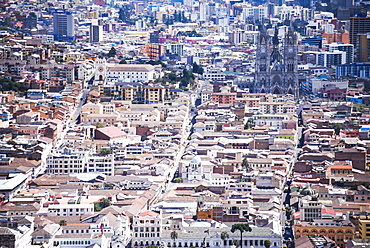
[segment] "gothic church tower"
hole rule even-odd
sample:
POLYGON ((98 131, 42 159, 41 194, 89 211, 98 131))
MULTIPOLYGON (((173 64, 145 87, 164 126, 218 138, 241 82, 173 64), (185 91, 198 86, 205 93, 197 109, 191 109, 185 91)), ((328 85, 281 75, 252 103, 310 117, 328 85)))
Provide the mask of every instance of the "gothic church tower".
POLYGON ((270 86, 269 84, 270 66, 270 38, 265 27, 261 26, 260 32, 258 37, 258 41, 256 55, 255 72, 256 70, 255 77, 255 81, 259 82, 259 84, 258 88, 259 92, 267 92, 270 86))
POLYGON ((291 94, 298 98, 299 94, 299 86, 297 72, 297 55, 298 51, 297 44, 297 38, 292 27, 289 27, 283 40, 283 45, 280 46, 277 29, 276 29, 271 43, 271 37, 268 35, 265 27, 261 26, 259 34, 256 54, 255 73, 254 92, 261 93, 286 94, 291 94))

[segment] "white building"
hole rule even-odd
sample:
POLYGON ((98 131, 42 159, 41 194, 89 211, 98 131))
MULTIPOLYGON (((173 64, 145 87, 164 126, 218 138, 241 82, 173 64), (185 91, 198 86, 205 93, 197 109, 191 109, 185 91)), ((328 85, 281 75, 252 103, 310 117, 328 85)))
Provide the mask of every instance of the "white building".
POLYGON ((88 150, 81 150, 74 148, 69 148, 65 147, 62 151, 55 151, 49 154, 46 160, 47 166, 46 170, 48 174, 49 173, 58 175, 67 174, 76 174, 88 172, 89 173, 94 173, 103 174, 109 176, 114 176, 114 155, 112 154, 103 155, 103 154, 92 153, 88 150))
POLYGON ((63 174, 78 173, 82 173, 84 172, 89 151, 87 150, 81 150, 70 148, 65 147, 62 151, 55 151, 47 156, 47 166, 46 173, 54 174, 58 175, 63 174))
POLYGON ((267 6, 261 5, 257 6, 253 6, 250 4, 243 6, 243 11, 241 15, 241 19, 244 21, 249 20, 254 20, 263 21, 263 20, 268 18, 268 10, 267 6))
POLYGON ((344 64, 346 63, 346 52, 344 51, 337 51, 329 52, 324 51, 320 52, 313 52, 316 53, 316 65, 318 66, 322 66, 330 68, 337 65, 344 64))
POLYGON ((283 127, 283 122, 289 120, 289 116, 287 115, 280 115, 274 114, 276 115, 268 114, 264 114, 262 115, 255 115, 252 117, 253 119, 254 124, 259 126, 268 125, 271 127, 279 129, 282 129, 283 127))
MULTIPOLYGON (((193 157, 188 165, 186 165, 182 174, 182 176, 185 182, 197 182, 202 181, 206 179, 206 177, 204 173, 204 169, 202 165, 202 162, 199 156, 197 156, 197 155, 193 157)), ((209 175, 208 178, 209 180, 209 175)))
POLYGON ((206 67, 204 70, 203 77, 205 80, 216 81, 224 81, 225 79, 225 73, 221 69, 212 67, 206 67))
POLYGON ((214 186, 219 186, 228 187, 230 183, 230 176, 225 174, 212 173, 210 180, 210 184, 214 186))
POLYGON ((148 82, 154 80, 155 71, 155 67, 151 65, 147 64, 107 64, 105 60, 101 59, 96 61, 95 66, 95 81, 118 81, 135 83, 138 82, 148 82))
POLYGON ((325 44, 326 50, 329 52, 339 51, 343 51, 346 52, 346 58, 345 62, 346 64, 350 64, 354 62, 354 45, 352 44, 333 43, 332 43, 330 44, 325 44))
POLYGON ((91 173, 101 173, 108 176, 113 176, 114 174, 114 156, 113 154, 103 155, 98 154, 94 154, 90 156, 89 156, 87 160, 86 168, 86 172, 91 173))
POLYGON ((152 211, 147 211, 139 214, 133 217, 132 229, 133 229, 132 241, 133 247, 146 247, 149 245, 160 244, 159 242, 161 238, 162 228, 163 227, 162 223, 163 219, 162 218, 162 214, 157 213, 152 211))
POLYGON ((48 206, 48 211, 47 215, 52 216, 75 216, 86 215, 90 215, 94 214, 94 204, 90 203, 92 204, 53 204, 48 206))
POLYGON ((107 235, 99 233, 89 233, 87 234, 69 234, 57 235, 55 238, 55 243, 58 244, 58 247, 63 248, 78 248, 95 247, 94 244, 96 244, 101 248, 109 248, 111 239, 107 235))

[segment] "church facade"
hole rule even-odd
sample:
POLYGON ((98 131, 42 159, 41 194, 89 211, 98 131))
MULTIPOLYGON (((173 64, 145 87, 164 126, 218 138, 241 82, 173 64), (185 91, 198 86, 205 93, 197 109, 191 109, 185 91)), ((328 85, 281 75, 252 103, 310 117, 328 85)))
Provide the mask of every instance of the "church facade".
POLYGON ((259 33, 256 55, 254 86, 254 92, 261 93, 284 94, 284 95, 289 94, 299 97, 299 87, 297 71, 297 56, 298 50, 297 41, 297 37, 292 27, 289 27, 286 33, 281 46, 277 32, 277 28, 271 42, 271 38, 268 34, 266 28, 262 26, 259 33))

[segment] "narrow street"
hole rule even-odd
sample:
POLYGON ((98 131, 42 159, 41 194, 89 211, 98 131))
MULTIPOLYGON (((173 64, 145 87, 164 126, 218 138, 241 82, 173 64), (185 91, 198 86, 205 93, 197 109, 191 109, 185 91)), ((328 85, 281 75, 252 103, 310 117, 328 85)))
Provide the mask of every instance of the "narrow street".
POLYGON ((59 149, 63 142, 65 136, 68 132, 70 130, 76 125, 79 120, 79 116, 81 112, 82 107, 85 103, 87 95, 89 91, 88 89, 83 89, 81 97, 79 102, 72 113, 70 118, 66 121, 64 130, 63 130, 58 138, 58 139, 54 146, 54 149, 59 149))
MULTIPOLYGON (((291 248, 295 247, 294 240, 294 234, 293 230, 294 220, 294 209, 290 205, 291 195, 290 197, 291 189, 291 184, 293 180, 294 166, 297 161, 302 150, 302 146, 304 142, 304 135, 303 137, 304 128, 299 126, 297 132, 298 138, 294 156, 291 162, 291 164, 288 174, 287 172, 288 178, 285 179, 283 190, 284 188, 283 197, 282 195, 283 209, 281 219, 281 223, 283 227, 283 243, 287 248, 291 248)), ((301 111, 302 111, 301 105, 300 103, 297 111, 298 119, 298 124, 302 123, 301 111)))

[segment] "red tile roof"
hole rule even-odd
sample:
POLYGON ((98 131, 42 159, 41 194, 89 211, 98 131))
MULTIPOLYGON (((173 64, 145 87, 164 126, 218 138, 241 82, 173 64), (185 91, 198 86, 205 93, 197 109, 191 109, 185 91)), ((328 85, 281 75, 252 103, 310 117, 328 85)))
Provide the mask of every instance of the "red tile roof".
POLYGON ((97 131, 98 131, 107 136, 110 138, 114 138, 123 137, 127 135, 126 133, 122 132, 119 128, 112 126, 108 127, 106 127, 97 129, 97 131))
POLYGON ((327 214, 336 215, 336 212, 332 209, 327 208, 323 208, 322 210, 322 214, 327 214))
POLYGON ((142 217, 155 217, 159 215, 158 213, 151 211, 147 211, 140 213, 139 216, 142 217))

